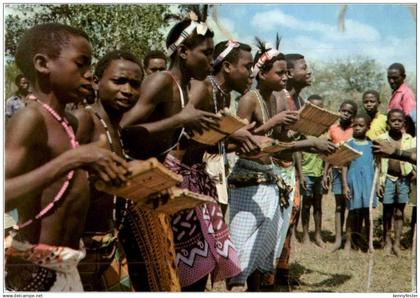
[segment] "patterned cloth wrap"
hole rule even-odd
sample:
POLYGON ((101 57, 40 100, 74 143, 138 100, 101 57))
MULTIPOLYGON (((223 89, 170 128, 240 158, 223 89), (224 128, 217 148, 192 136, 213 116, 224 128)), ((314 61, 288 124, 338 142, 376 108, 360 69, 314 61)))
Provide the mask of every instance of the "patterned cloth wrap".
MULTIPOLYGON (((222 211, 220 207, 217 203, 207 203, 193 209, 189 209, 181 211, 173 215, 171 223, 174 237, 176 256, 176 263, 178 270, 181 285, 184 287, 191 285, 211 273, 211 283, 223 280, 236 275, 240 272, 240 267, 239 262, 235 248, 231 240, 228 227, 224 221, 222 211)), ((178 160, 169 154, 164 162, 165 166, 183 177, 183 181, 180 186, 194 192, 207 195, 216 198, 217 194, 214 185, 205 171, 205 163, 197 164, 190 167, 184 165, 178 160)))
POLYGON ((128 274, 128 270, 124 253, 122 248, 118 241, 118 233, 116 229, 114 229, 107 233, 89 233, 85 232, 83 235, 83 240, 86 250, 86 257, 79 263, 78 268, 82 283, 85 291, 126 291, 131 289, 128 274))
POLYGON ((75 250, 67 247, 53 246, 42 244, 30 244, 27 242, 20 242, 8 236, 6 240, 5 260, 6 262, 5 279, 6 289, 10 291, 45 291, 57 292, 62 291, 66 292, 73 291, 84 291, 77 268, 78 263, 84 258, 86 254, 82 239, 80 242, 80 250, 75 250))
POLYGON ((239 159, 228 179, 229 184, 230 226, 233 242, 238 249, 242 272, 228 281, 230 286, 245 284, 246 280, 253 271, 258 270, 263 273, 274 273, 277 257, 278 259, 282 250, 288 226, 290 214, 293 203, 293 190, 286 172, 281 172, 278 167, 272 164, 265 165, 249 160, 239 159))

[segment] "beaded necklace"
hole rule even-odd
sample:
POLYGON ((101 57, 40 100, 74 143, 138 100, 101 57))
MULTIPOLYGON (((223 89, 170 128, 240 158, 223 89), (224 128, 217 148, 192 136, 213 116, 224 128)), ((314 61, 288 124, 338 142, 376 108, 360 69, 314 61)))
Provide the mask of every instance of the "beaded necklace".
MULTIPOLYGON (((22 224, 13 226, 13 230, 18 230, 26 227, 33 223, 35 220, 39 220, 46 216, 47 213, 55 207, 58 202, 62 199, 64 194, 68 188, 72 179, 74 176, 74 170, 70 170, 66 175, 66 179, 58 192, 55 196, 52 202, 42 209, 34 218, 30 219, 22 224)), ((60 123, 64 129, 64 130, 69 138, 72 149, 77 148, 79 145, 77 141, 73 130, 66 119, 62 117, 51 107, 47 104, 42 102, 37 99, 34 100, 50 113, 50 115, 60 123)))
MULTIPOLYGON (((261 111, 263 119, 263 124, 267 122, 269 120, 270 116, 270 114, 266 103, 263 99, 258 89, 254 89, 256 90, 253 90, 256 95, 261 111)), ((271 136, 273 132, 273 129, 270 129, 266 134, 266 136, 271 136)))
MULTIPOLYGON (((99 121, 104 129, 106 134, 107 140, 111 148, 111 151, 117 154, 117 151, 114 145, 109 128, 107 124, 104 119, 100 116, 98 112, 94 111, 91 106, 86 106, 86 109, 91 110, 96 117, 99 121)), ((128 210, 129 205, 129 201, 126 199, 122 199, 125 201, 124 208, 122 212, 122 216, 121 221, 117 227, 117 231, 120 231, 123 226, 128 210)), ((114 223, 116 224, 117 222, 116 212, 117 206, 117 196, 113 195, 113 209, 112 214, 114 223)), ((126 157, 121 140, 119 129, 117 129, 118 138, 120 143, 120 147, 122 151, 124 157, 126 157)))
POLYGON ((288 109, 291 111, 295 110, 298 111, 302 106, 301 99, 298 95, 298 102, 297 100, 298 105, 297 107, 293 100, 293 99, 289 92, 288 93, 287 89, 284 89, 288 103, 288 109))
MULTIPOLYGON (((220 91, 223 97, 223 108, 225 107, 226 103, 226 97, 228 94, 222 90, 222 89, 213 76, 208 76, 209 80, 212 85, 212 92, 213 102, 215 110, 215 113, 218 113, 219 109, 218 106, 217 97, 217 93, 216 89, 220 91)), ((225 141, 223 140, 222 140, 218 142, 218 145, 219 153, 223 155, 225 167, 228 166, 227 154, 226 153, 225 141)))

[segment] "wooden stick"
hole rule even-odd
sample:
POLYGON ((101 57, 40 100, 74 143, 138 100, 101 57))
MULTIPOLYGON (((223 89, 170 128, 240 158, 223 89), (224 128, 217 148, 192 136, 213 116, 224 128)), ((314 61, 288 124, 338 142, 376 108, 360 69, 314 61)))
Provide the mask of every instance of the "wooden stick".
POLYGON ((369 257, 368 270, 367 289, 366 293, 367 292, 369 292, 371 284, 372 271, 373 267, 373 253, 369 253, 369 257))
POLYGON ((370 224, 369 235, 369 252, 373 253, 374 250, 373 245, 373 199, 375 195, 376 191, 376 186, 379 176, 379 163, 375 163, 375 169, 373 183, 370 195, 369 202, 369 220, 370 224))
POLYGON ((411 260, 411 274, 412 288, 412 292, 416 292, 416 247, 416 224, 414 224, 413 231, 412 247, 411 260))
POLYGON ((369 201, 369 220, 370 224, 369 231, 369 256, 368 273, 367 288, 367 292, 369 292, 371 284, 373 265, 373 255, 374 251, 373 244, 373 199, 375 195, 375 193, 377 181, 379 177, 379 163, 375 161, 375 167, 373 183, 371 190, 369 201))

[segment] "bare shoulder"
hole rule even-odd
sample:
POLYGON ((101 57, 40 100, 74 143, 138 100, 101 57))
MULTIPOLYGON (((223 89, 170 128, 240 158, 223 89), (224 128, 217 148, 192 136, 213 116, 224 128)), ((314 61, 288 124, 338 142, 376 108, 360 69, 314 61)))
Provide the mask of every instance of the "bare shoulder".
POLYGON ((92 115, 92 113, 88 111, 84 108, 80 108, 72 112, 72 116, 75 120, 77 124, 76 127, 77 127, 76 132, 76 137, 79 143, 82 144, 86 144, 91 142, 91 136, 93 133, 95 127, 94 122, 92 115))
POLYGON ((192 79, 191 82, 191 89, 195 89, 201 91, 209 93, 211 91, 212 87, 212 86, 208 79, 203 80, 201 81, 194 79, 192 79))
POLYGON ((251 122, 254 113, 256 108, 256 101, 257 101, 256 97, 255 92, 251 90, 241 97, 238 104, 237 112, 237 116, 243 118, 244 118, 251 122))
POLYGON ((252 105, 256 106, 256 96, 254 91, 252 90, 250 90, 239 99, 239 105, 243 104, 252 105))
POLYGON ((146 77, 142 84, 141 88, 143 94, 145 94, 143 92, 152 93, 157 93, 168 92, 173 85, 174 81, 170 74, 169 73, 164 71, 165 72, 158 72, 146 77))
POLYGON ((5 154, 7 158, 5 160, 5 175, 7 178, 14 177, 29 170, 34 168, 39 164, 39 160, 43 158, 46 155, 40 153, 47 150, 48 145, 48 131, 46 122, 39 105, 33 104, 35 105, 29 105, 25 108, 18 111, 10 120, 6 128, 5 145, 5 154), (34 153, 38 151, 38 155, 34 153))
POLYGON ((208 111, 210 107, 209 102, 211 98, 212 94, 211 92, 212 88, 211 84, 207 79, 202 81, 199 81, 195 79, 191 80, 191 85, 189 91, 189 100, 191 104, 195 107, 199 109, 207 110, 208 111))
POLYGON ((46 139, 47 137, 47 128, 45 120, 43 114, 40 109, 40 106, 34 103, 29 105, 23 109, 20 110, 10 119, 6 128, 6 147, 10 145, 17 145, 25 143, 25 144, 38 143, 46 139))

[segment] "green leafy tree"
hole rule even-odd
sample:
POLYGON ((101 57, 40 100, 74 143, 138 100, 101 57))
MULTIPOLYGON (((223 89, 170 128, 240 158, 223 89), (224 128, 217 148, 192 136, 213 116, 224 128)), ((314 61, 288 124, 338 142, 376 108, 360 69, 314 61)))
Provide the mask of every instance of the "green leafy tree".
POLYGON ((383 112, 386 108, 391 92, 386 79, 386 70, 378 63, 373 59, 358 56, 350 58, 337 60, 332 62, 323 64, 317 63, 310 63, 314 80, 311 87, 303 93, 304 97, 315 93, 323 96, 325 106, 333 110, 338 110, 340 103, 348 98, 356 101, 361 109, 362 107, 362 94, 366 91, 372 89, 380 92, 382 104, 380 108, 383 112))
POLYGON ((19 72, 14 63, 14 57, 18 43, 25 30, 37 24, 56 22, 67 24, 84 30, 90 37, 93 48, 93 58, 94 62, 108 51, 115 49, 125 49, 129 50, 142 59, 146 52, 152 49, 163 50, 163 42, 165 37, 163 31, 167 26, 163 19, 165 14, 170 11, 170 5, 143 4, 105 5, 97 4, 7 4, 6 8, 5 27, 5 53, 6 57, 5 70, 5 87, 6 99, 15 91, 14 78, 19 72))
POLYGON ((90 38, 93 46, 93 56, 97 59, 109 50, 116 49, 128 49, 141 58, 149 49, 162 49, 162 43, 164 38, 162 30, 167 26, 163 19, 165 14, 169 12, 169 5, 151 4, 126 4, 120 5, 80 4, 16 4, 7 6, 5 8, 19 13, 7 15, 5 21, 6 36, 5 40, 6 55, 10 57, 14 56, 17 44, 24 31, 36 24, 51 22, 58 22, 70 25, 84 30, 90 38))

